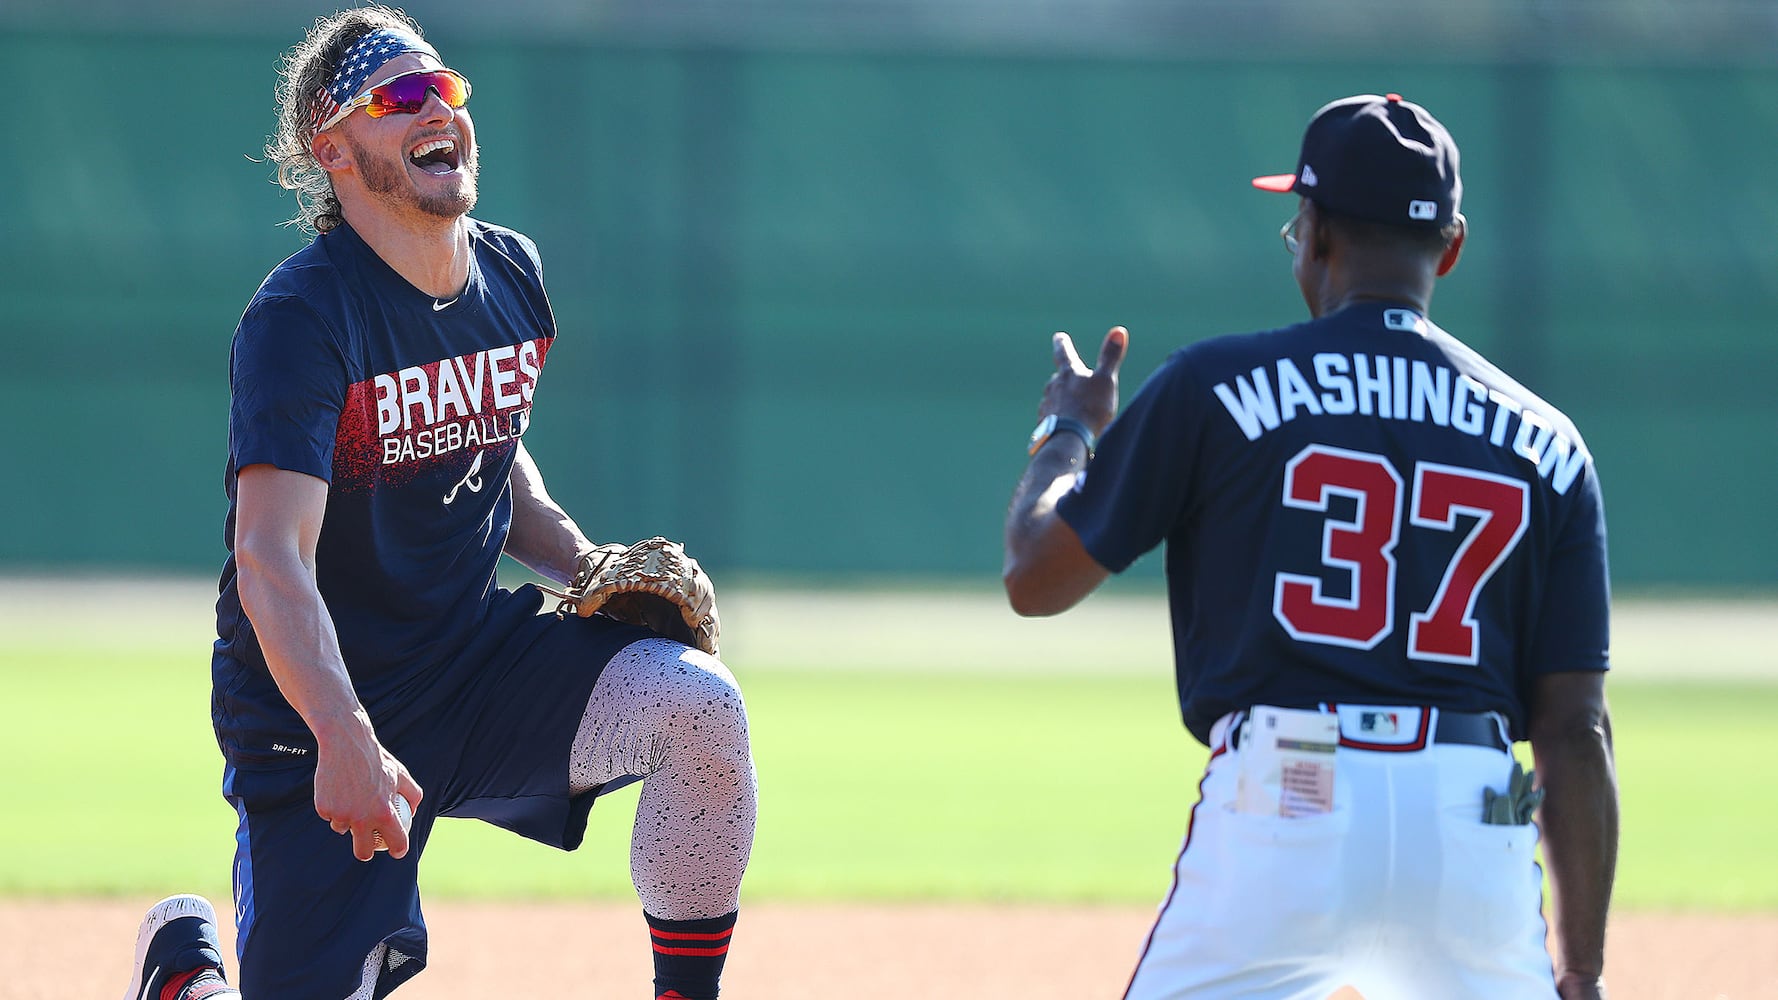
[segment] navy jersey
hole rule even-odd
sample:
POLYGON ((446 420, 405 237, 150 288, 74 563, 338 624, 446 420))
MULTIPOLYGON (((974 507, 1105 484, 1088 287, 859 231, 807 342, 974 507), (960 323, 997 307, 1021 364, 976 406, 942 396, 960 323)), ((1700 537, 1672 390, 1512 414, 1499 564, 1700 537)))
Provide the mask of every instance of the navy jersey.
POLYGON ((317 238, 274 270, 247 306, 234 338, 230 369, 232 396, 225 486, 231 503, 224 534, 231 553, 222 572, 213 666, 215 723, 224 750, 237 764, 297 752, 313 738, 276 687, 237 593, 233 550, 237 472, 259 463, 320 478, 330 484, 316 555, 316 576, 360 701, 373 711, 384 698, 423 699, 425 674, 463 649, 485 622, 496 597, 495 571, 511 522, 510 472, 555 327, 535 246, 521 234, 470 220, 471 258, 467 288, 457 299, 441 302, 405 281, 345 224, 317 238))
POLYGON ((1185 725, 1203 743, 1220 715, 1256 704, 1310 708, 1319 702, 1432 705, 1455 711, 1500 711, 1523 739, 1529 689, 1539 673, 1607 670, 1608 599, 1604 517, 1593 461, 1569 419, 1412 309, 1364 303, 1283 330, 1210 339, 1172 353, 1107 430, 1096 456, 1057 508, 1098 562, 1116 573, 1164 540, 1180 703, 1185 725))

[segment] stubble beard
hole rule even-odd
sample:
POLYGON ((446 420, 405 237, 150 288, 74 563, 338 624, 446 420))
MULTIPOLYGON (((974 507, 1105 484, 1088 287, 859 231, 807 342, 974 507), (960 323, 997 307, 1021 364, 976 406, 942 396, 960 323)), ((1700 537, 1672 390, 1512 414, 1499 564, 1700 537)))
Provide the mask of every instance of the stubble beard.
POLYGON ((463 148, 459 171, 463 180, 453 192, 423 192, 408 178, 406 165, 402 160, 376 156, 348 135, 346 141, 359 168, 360 176, 368 192, 437 219, 453 220, 467 214, 476 205, 479 168, 479 149, 472 145, 463 148))

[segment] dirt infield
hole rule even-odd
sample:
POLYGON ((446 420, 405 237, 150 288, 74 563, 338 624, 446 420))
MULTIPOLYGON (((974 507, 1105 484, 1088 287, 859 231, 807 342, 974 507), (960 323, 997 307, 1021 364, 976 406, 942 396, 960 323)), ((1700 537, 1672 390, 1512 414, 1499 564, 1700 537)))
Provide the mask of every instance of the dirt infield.
MULTIPOLYGON (((922 906, 780 905, 747 906, 736 935, 724 1000, 1000 1000, 1111 1000, 1120 994, 1153 913, 1145 907, 922 906)), ((644 926, 635 906, 600 905, 438 903, 427 907, 433 947, 430 969, 396 994, 406 1000, 463 1000, 491 996, 639 1000, 647 995, 648 969, 644 926)), ((1608 970, 1613 1000, 1770 1000, 1778 997, 1778 916, 1637 915, 1614 919, 1608 970)), ((9 975, 0 981, 0 1000, 57 1000, 116 997, 127 983, 136 921, 152 900, 0 902, 0 941, 4 941, 9 975)))

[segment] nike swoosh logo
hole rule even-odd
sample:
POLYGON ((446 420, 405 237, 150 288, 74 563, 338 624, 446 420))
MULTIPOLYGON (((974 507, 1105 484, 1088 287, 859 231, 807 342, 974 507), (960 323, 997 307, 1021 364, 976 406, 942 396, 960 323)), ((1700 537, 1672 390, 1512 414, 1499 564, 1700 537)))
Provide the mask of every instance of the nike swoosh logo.
POLYGON ((433 312, 441 311, 455 304, 460 296, 447 301, 441 301, 434 299, 432 306, 433 312))
POLYGON ((154 982, 160 970, 160 966, 156 966, 152 973, 144 980, 144 984, 138 1000, 148 1000, 154 982))

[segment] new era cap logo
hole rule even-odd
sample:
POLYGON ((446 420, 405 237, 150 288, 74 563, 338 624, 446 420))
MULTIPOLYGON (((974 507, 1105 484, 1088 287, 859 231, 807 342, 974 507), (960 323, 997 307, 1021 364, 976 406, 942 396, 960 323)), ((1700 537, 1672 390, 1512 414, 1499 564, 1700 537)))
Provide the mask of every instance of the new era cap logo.
POLYGON ((1313 170, 1308 164, 1304 164, 1299 181, 1304 186, 1316 186, 1318 182, 1317 176, 1313 170))
POLYGON ((1413 200, 1409 203, 1408 213, 1410 218, 1416 220, 1435 220, 1438 215, 1438 205, 1435 201, 1413 200))

